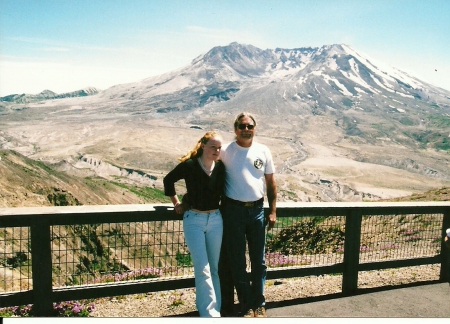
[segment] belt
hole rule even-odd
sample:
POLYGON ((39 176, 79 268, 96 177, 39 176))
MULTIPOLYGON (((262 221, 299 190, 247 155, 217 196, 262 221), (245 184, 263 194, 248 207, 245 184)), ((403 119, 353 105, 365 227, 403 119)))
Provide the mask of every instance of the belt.
POLYGON ((232 199, 228 197, 225 197, 228 201, 236 205, 242 206, 244 207, 251 208, 263 203, 264 199, 265 198, 262 198, 258 200, 250 202, 244 202, 232 199))
POLYGON ((205 210, 200 210, 192 208, 191 207, 191 211, 198 213, 204 214, 208 214, 216 211, 219 209, 205 210))

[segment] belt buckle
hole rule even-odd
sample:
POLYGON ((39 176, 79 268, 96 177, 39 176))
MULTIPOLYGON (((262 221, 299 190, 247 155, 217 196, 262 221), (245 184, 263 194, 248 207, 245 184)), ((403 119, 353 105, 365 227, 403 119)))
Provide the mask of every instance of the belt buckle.
POLYGON ((244 207, 253 207, 254 206, 254 202, 245 202, 244 205, 244 207))

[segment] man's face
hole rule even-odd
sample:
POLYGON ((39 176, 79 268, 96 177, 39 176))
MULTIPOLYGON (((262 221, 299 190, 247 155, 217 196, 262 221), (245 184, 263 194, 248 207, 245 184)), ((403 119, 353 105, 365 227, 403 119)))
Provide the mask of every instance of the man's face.
POLYGON ((240 119, 240 120, 238 125, 235 130, 236 138, 238 142, 251 142, 255 133, 255 128, 253 120, 249 117, 245 116, 240 119))

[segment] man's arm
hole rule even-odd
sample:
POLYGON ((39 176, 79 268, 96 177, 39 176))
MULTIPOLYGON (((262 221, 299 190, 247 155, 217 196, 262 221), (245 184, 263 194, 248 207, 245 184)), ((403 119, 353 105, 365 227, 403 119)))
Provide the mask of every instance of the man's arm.
POLYGON ((269 214, 265 221, 268 226, 268 230, 272 229, 274 227, 276 220, 276 205, 277 193, 276 182, 274 176, 274 174, 265 174, 265 178, 267 191, 268 202, 269 204, 269 214))

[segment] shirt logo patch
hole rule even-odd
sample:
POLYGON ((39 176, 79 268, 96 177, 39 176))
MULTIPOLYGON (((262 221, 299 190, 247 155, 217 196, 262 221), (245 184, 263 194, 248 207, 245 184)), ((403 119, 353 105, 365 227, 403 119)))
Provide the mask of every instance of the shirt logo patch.
POLYGON ((254 162, 254 164, 255 168, 260 169, 261 169, 263 165, 263 161, 261 159, 257 158, 254 162))

